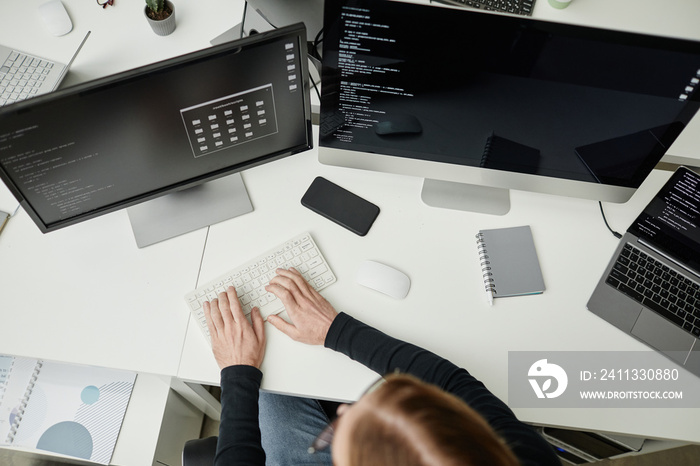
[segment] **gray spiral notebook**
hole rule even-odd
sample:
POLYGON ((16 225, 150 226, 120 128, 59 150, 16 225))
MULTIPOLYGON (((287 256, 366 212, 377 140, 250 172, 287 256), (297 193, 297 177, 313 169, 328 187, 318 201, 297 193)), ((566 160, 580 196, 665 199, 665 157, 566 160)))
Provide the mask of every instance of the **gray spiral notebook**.
POLYGON ((530 226, 516 227, 482 230, 476 235, 480 262, 485 287, 487 292, 490 288, 494 298, 542 293, 545 289, 543 278, 530 226))

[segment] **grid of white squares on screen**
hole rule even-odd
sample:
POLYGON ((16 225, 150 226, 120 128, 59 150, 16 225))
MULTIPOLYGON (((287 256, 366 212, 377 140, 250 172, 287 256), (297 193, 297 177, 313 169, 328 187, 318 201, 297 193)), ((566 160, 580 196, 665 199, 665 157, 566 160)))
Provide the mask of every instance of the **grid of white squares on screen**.
MULTIPOLYGON (((212 137, 215 139, 214 144, 216 149, 224 145, 223 139, 224 133, 231 143, 235 143, 239 141, 239 137, 237 128, 233 126, 235 123, 234 115, 232 110, 226 110, 224 113, 224 123, 220 123, 217 115, 213 114, 207 117, 212 137)), ((249 105, 242 105, 239 109, 241 113, 240 117, 243 122, 244 138, 250 138, 254 136, 249 105)), ((264 103, 261 99, 255 102, 256 109, 254 111, 257 118, 258 125, 262 126, 267 123, 266 112, 263 107, 264 103)), ((199 150, 203 152, 210 150, 209 146, 200 144, 206 143, 206 138, 202 135, 205 131, 201 128, 197 128, 194 132, 198 135, 197 142, 200 145, 199 150)), ((201 120, 195 120, 191 123, 196 126, 201 124, 201 120)))
POLYGON ((695 91, 700 83, 700 69, 698 69, 695 77, 691 78, 689 85, 686 86, 683 93, 680 94, 679 99, 681 101, 687 100, 690 95, 695 91))
POLYGON ((286 57, 287 61, 287 71, 288 75, 289 87, 290 92, 296 91, 298 89, 297 78, 297 69, 295 61, 294 44, 290 42, 285 44, 285 49, 287 53, 286 57))

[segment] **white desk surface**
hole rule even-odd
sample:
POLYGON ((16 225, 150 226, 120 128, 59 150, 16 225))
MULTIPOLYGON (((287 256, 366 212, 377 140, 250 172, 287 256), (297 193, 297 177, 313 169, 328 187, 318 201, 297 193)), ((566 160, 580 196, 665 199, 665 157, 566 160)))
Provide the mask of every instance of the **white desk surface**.
MULTIPOLYGON (((205 246, 200 280, 206 280, 302 231, 311 231, 339 279, 323 294, 339 308, 391 334, 426 347, 469 369, 498 395, 506 399, 507 350, 643 350, 647 348, 589 313, 584 305, 617 242, 605 228, 595 202, 514 191, 510 214, 499 217, 428 208, 419 201, 420 179, 322 166, 313 150, 243 173, 255 211, 206 230, 202 230, 141 250, 135 247, 125 211, 42 236, 22 210, 0 237, 0 352, 122 368, 217 384, 219 374, 206 342, 191 321, 182 297, 195 283, 205 246), (489 308, 483 295, 473 236, 480 229, 520 225, 531 224, 547 287, 544 295, 502 299, 489 308), (313 178, 320 174, 377 204, 383 210, 369 234, 362 239, 300 206, 299 200, 313 178), (408 297, 400 302, 355 285, 353 275, 363 259, 381 260, 407 272, 414 283, 408 297), (582 263, 575 272, 563 266, 564 256, 582 263)), ((208 46, 210 39, 237 23, 242 7, 239 0, 177 0, 178 29, 169 37, 154 36, 144 18, 142 1, 118 0, 106 10, 83 0, 63 0, 74 22, 74 31, 59 39, 46 34, 34 14, 41 1, 5 2, 0 20, 0 42, 66 62, 89 29, 93 33, 73 65, 66 84, 88 80, 208 46)), ((355 399, 375 374, 330 351, 294 343, 268 326, 268 349, 263 369, 265 389, 340 399, 355 399)), ((555 10, 544 0, 538 0, 534 17, 700 38, 692 19, 700 17, 700 2, 575 0, 567 10, 555 10)), ((699 410, 517 410, 524 421, 698 442, 699 410)), ((623 231, 669 174, 655 171, 628 204, 605 206, 611 224, 623 231)))

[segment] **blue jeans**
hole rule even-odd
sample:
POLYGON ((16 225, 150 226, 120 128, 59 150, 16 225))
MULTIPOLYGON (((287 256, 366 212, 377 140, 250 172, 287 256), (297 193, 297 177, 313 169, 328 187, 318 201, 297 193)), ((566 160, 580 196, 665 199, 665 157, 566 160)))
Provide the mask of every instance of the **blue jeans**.
POLYGON ((267 457, 266 466, 303 465, 332 465, 330 449, 312 454, 307 451, 314 440, 330 421, 318 400, 276 394, 260 391, 259 396, 259 421, 261 432, 262 445, 267 457))

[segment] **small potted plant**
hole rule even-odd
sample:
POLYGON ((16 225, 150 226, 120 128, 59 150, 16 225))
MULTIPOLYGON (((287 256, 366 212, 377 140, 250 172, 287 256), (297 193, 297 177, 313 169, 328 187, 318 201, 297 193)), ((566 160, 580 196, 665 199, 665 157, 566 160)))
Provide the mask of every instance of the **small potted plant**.
POLYGON ((145 13, 146 17, 154 32, 158 35, 165 36, 171 34, 176 28, 174 6, 170 0, 145 0, 146 2, 145 13))

